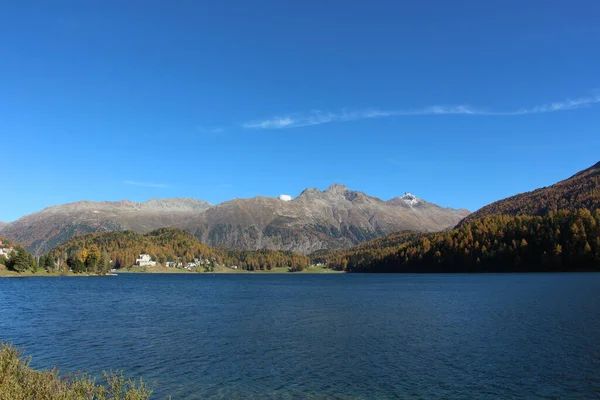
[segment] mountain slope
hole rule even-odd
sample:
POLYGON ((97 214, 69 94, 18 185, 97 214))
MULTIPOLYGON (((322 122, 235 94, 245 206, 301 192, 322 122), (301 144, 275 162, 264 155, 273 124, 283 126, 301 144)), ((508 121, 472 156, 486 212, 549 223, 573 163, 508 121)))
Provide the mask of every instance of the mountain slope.
POLYGON ((585 208, 592 210, 600 207, 600 161, 597 164, 551 186, 520 194, 492 203, 469 215, 461 224, 467 223, 484 216, 504 214, 513 215, 537 215, 542 216, 552 211, 585 208))
POLYGON ((334 184, 324 191, 316 189, 306 189, 296 198, 290 201, 283 201, 273 198, 257 197, 249 199, 238 199, 223 203, 176 226, 192 232, 203 242, 215 246, 255 249, 266 248, 296 251, 305 254, 321 249, 334 249, 345 248, 390 233, 405 230, 428 231, 437 231, 452 226, 470 212, 466 210, 456 210, 444 208, 418 199, 411 204, 401 197, 386 202, 357 191, 352 191, 341 185, 334 184))
POLYGON ((511 197, 491 204, 464 219, 456 229, 437 233, 405 232, 388 235, 346 250, 319 252, 310 257, 326 264, 331 268, 350 271, 379 272, 440 272, 509 271, 555 271, 600 270, 600 163, 593 166, 549 187, 511 197))
POLYGON ((470 212, 440 207, 409 194, 386 201, 334 184, 326 190, 306 189, 297 198, 282 200, 277 198, 257 197, 246 199, 236 199, 213 206, 203 201, 190 199, 167 199, 136 203, 128 201, 95 203, 86 201, 51 207, 20 219, 6 226, 1 233, 22 244, 30 251, 36 254, 43 253, 73 236, 95 232, 131 230, 138 233, 146 233, 162 227, 176 227, 191 232, 204 243, 213 246, 254 250, 263 249, 290 250, 305 254, 321 249, 336 249, 345 248, 390 233, 404 230, 425 231, 439 231, 455 225, 470 212))
POLYGON ((50 207, 38 212, 31 214, 5 226, 2 230, 3 235, 21 244, 34 254, 39 255, 77 235, 95 232, 131 230, 136 232, 145 233, 160 228, 176 224, 197 213, 202 212, 212 206, 208 203, 200 200, 190 199, 161 199, 138 203, 129 201, 109 202, 97 202, 85 201, 50 207))
POLYGON ((346 250, 330 252, 322 257, 329 268, 354 272, 509 272, 562 271, 600 271, 600 209, 592 213, 586 209, 574 210, 561 210, 554 214, 544 216, 506 215, 487 216, 462 225, 450 231, 433 233, 421 233, 414 236, 397 237, 385 246, 377 247, 371 242, 346 250))

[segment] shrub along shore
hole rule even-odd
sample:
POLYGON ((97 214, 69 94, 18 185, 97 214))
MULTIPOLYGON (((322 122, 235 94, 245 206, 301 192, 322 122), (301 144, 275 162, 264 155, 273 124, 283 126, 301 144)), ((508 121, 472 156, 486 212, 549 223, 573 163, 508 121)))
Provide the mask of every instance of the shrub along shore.
POLYGON ((35 370, 30 367, 30 357, 26 357, 23 352, 12 345, 0 342, 0 399, 23 400, 139 400, 149 399, 152 392, 141 379, 139 381, 124 377, 120 372, 103 372, 103 382, 99 382, 88 374, 67 375, 61 376, 56 368, 52 370, 40 371, 35 370))

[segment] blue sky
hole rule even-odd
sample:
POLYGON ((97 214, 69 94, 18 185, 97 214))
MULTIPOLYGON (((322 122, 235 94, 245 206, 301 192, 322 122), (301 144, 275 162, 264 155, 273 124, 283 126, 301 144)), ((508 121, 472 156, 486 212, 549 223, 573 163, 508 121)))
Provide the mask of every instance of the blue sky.
POLYGON ((51 205, 80 200, 143 200, 161 197, 195 197, 215 203, 236 197, 296 195, 307 187, 325 188, 335 182, 386 199, 408 192, 441 205, 474 210, 497 199, 554 183, 600 160, 600 23, 600 4, 596 1, 424 1, 420 2, 276 1, 22 1, 0 3, 0 135, 3 146, 3 194, 0 198, 0 220, 9 221, 51 205))

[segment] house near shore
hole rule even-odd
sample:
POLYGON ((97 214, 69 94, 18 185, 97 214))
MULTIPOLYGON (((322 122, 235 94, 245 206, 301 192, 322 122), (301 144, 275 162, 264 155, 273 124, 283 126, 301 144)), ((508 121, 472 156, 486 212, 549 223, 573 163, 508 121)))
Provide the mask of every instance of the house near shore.
POLYGON ((4 258, 9 259, 11 254, 14 250, 12 247, 4 247, 3 241, 1 239, 0 242, 0 256, 3 256, 4 258))
POLYGON ((11 258, 10 257, 10 255, 13 251, 13 249, 11 248, 0 248, 0 256, 2 256, 7 259, 11 258))
POLYGON ((164 265, 168 268, 182 268, 186 269, 190 271, 203 265, 210 265, 211 263, 210 259, 195 258, 190 262, 182 262, 182 258, 178 256, 177 261, 166 261, 164 265))
POLYGON ((156 266, 156 261, 152 261, 151 255, 147 254, 140 254, 135 263, 138 266, 156 266))

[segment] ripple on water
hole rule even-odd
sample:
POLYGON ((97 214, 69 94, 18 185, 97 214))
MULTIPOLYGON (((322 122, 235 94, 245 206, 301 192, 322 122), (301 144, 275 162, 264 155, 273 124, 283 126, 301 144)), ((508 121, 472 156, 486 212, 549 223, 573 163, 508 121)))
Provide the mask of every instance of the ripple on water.
POLYGON ((157 381, 155 398, 223 399, 305 399, 454 398, 458 399, 543 398, 579 399, 600 397, 600 274, 492 274, 484 275, 323 275, 203 276, 122 275, 108 279, 0 279, 0 339, 26 347, 36 368, 58 367, 64 371, 86 370, 95 373, 112 368, 124 369, 128 375, 142 375, 147 382, 157 381))

